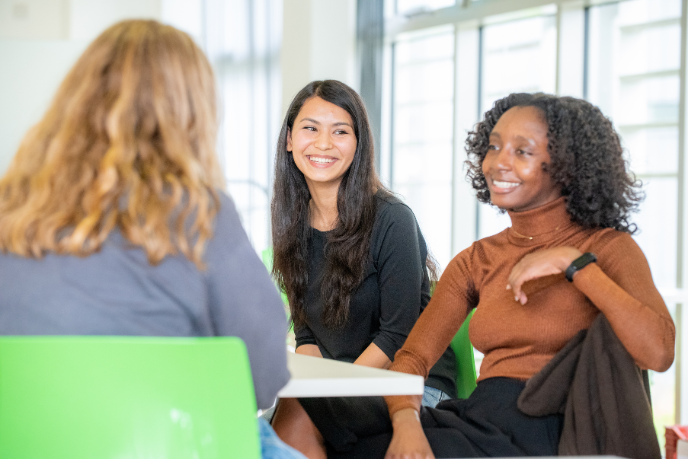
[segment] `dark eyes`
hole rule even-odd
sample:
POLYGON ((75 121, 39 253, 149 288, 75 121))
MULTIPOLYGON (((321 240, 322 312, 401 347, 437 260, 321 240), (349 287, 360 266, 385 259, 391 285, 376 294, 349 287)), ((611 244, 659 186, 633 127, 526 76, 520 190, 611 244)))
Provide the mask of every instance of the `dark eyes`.
MULTIPOLYGON (((316 132, 317 130, 318 129, 314 126, 304 126, 303 129, 306 130, 313 132, 316 132)), ((340 135, 345 135, 350 134, 345 130, 337 130, 333 132, 335 133, 333 134, 340 135)))
MULTIPOLYGON (((529 155, 533 154, 528 151, 521 149, 516 149, 515 151, 517 155, 522 155, 520 156, 529 155)), ((488 151, 495 151, 500 150, 498 146, 493 144, 489 144, 487 148, 488 151)))

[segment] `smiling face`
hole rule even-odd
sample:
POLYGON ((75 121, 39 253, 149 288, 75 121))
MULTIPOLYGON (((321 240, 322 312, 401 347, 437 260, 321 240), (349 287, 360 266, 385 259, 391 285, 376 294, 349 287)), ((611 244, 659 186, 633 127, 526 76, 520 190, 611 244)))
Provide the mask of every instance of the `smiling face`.
POLYGON ((309 99, 302 106, 287 137, 287 151, 291 152, 296 165, 303 174, 310 189, 316 186, 328 185, 338 187, 344 175, 353 161, 357 146, 357 140, 355 134, 353 120, 346 110, 317 96, 309 99))
POLYGON ((542 166, 551 164, 548 149, 548 126, 539 110, 534 107, 513 107, 502 115, 490 134, 490 144, 482 165, 482 170, 489 188, 491 202, 500 208, 518 212, 536 208, 554 200, 561 196, 561 188, 542 166))

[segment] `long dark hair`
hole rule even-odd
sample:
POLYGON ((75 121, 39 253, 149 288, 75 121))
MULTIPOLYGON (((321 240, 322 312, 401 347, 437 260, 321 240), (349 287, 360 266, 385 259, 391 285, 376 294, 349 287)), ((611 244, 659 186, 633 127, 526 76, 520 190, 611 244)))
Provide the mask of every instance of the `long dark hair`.
POLYGON ((351 294, 360 283, 369 257, 370 240, 376 213, 375 192, 390 194, 382 185, 375 170, 373 138, 364 104, 356 92, 345 84, 335 80, 312 81, 298 93, 291 103, 281 129, 277 145, 274 190, 271 207, 273 248, 274 252, 273 275, 281 288, 287 295, 294 324, 297 328, 305 323, 304 299, 308 283, 307 242, 311 232, 309 208, 310 194, 304 176, 294 163, 292 154, 287 149, 287 137, 304 103, 312 97, 318 97, 347 111, 352 118, 357 145, 352 164, 344 175, 339 187, 337 200, 338 220, 335 228, 327 234, 327 242, 325 248, 326 264, 321 289, 322 300, 324 304, 323 321, 328 327, 339 328, 347 322, 351 294))
POLYGON ((567 210, 573 221, 587 228, 611 228, 632 234, 637 230, 636 225, 629 220, 631 212, 636 211, 644 195, 640 189, 641 184, 628 169, 628 164, 624 159, 620 140, 609 119, 595 106, 584 100, 568 97, 561 97, 540 93, 516 93, 496 101, 493 107, 485 113, 484 120, 477 124, 466 140, 468 178, 477 193, 478 201, 491 204, 488 186, 482 171, 482 164, 489 147, 489 135, 501 116, 512 107, 537 107, 548 125, 548 146, 551 162, 548 168, 555 182, 559 184, 566 201, 567 210))

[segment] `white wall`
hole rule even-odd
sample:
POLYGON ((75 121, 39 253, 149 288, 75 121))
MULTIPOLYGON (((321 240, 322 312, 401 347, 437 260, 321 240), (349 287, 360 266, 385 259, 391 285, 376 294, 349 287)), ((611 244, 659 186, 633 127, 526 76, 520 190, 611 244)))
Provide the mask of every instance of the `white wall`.
POLYGON ((43 40, 62 39, 91 40, 110 25, 121 20, 131 18, 144 18, 161 19, 162 0, 0 0, 0 38, 43 40))
POLYGON ((88 43, 81 41, 59 40, 11 40, 1 39, 0 44, 0 115, 0 176, 4 173, 20 142, 26 131, 40 119, 64 76, 88 43))
POLYGON ((90 41, 106 28, 114 23, 127 18, 146 18, 161 19, 161 0, 0 0, 0 176, 4 173, 26 131, 41 118, 57 88, 68 71, 90 41))
POLYGON ((68 37, 69 12, 68 8, 69 0, 0 0, 0 39, 7 38, 30 39, 63 39, 68 37))
POLYGON ((107 27, 122 20, 136 18, 161 20, 161 0, 69 0, 70 18, 69 34, 71 38, 91 41, 107 27))
POLYGON ((283 113, 285 113, 291 100, 302 87, 313 80, 338 79, 358 90, 356 59, 356 0, 284 0, 282 53, 281 53, 283 113))

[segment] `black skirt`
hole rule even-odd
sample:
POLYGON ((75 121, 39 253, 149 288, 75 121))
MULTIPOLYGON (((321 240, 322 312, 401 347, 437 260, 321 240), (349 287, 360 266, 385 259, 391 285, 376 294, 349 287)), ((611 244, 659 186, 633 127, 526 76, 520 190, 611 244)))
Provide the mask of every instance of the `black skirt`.
MULTIPOLYGON (((512 457, 521 456, 556 456, 563 418, 559 415, 540 417, 531 417, 520 412, 517 407, 517 399, 524 387, 524 382, 507 378, 491 378, 480 382, 471 396, 464 400, 449 400, 442 402, 434 409, 423 407, 420 415, 423 428, 436 458, 512 457)), ((383 397, 348 397, 344 398, 317 398, 299 399, 302 405, 325 439, 329 458, 363 458, 368 459, 383 458, 392 437, 392 426, 383 397)))

